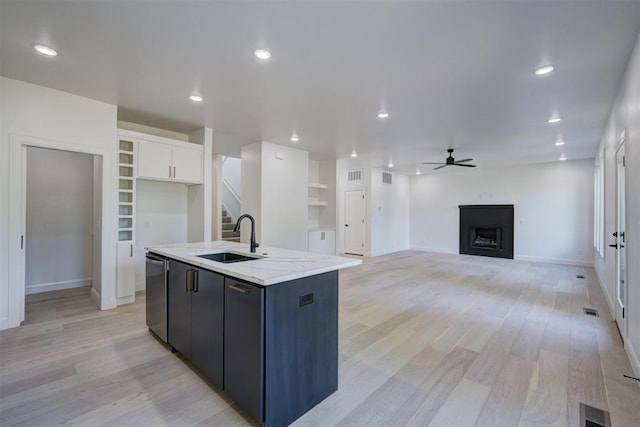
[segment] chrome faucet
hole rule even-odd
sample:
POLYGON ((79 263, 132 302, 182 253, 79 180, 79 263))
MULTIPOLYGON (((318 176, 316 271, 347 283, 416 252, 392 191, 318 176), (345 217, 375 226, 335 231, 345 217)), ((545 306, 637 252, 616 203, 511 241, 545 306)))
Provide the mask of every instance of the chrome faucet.
POLYGON ((255 239, 255 220, 251 215, 247 214, 242 214, 237 220, 236 224, 234 228, 234 232, 239 232, 240 228, 241 221, 245 218, 250 219, 251 223, 250 249, 250 252, 255 253, 256 249, 259 245, 255 239))

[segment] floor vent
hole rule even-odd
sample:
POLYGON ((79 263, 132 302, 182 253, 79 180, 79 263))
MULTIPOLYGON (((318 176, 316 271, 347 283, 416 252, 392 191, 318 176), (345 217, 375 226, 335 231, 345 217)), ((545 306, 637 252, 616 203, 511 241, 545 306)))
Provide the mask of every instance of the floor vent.
POLYGON ((585 279, 585 276, 583 275, 576 275, 576 278, 581 279, 585 279))
POLYGON ((599 317, 598 311, 596 309, 590 308, 586 308, 586 306, 583 310, 584 314, 587 315, 592 316, 599 317))
POLYGON ((610 419, 609 412, 587 405, 581 402, 580 405, 580 427, 611 427, 611 423, 610 419))

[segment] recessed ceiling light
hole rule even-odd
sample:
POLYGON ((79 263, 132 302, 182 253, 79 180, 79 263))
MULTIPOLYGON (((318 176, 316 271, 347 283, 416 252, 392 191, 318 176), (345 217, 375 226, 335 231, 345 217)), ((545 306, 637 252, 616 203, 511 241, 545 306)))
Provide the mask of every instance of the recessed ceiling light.
POLYGON ((56 56, 58 55, 57 51, 47 46, 39 44, 37 44, 33 46, 35 50, 42 54, 49 56, 56 56))
POLYGON ((268 50, 264 49, 256 49, 254 52, 254 56, 259 59, 264 60, 268 59, 271 57, 271 53, 268 50))
POLYGON ((389 169, 390 168, 393 168, 394 166, 394 165, 391 159, 388 164, 389 169))
POLYGON ((293 136, 290 138, 291 142, 298 142, 299 140, 299 138, 298 137, 294 135, 295 136, 293 136))
POLYGON ((357 157, 357 154, 355 148, 352 150, 351 157, 353 157, 353 158, 357 157))
POLYGON ((568 159, 567 158, 566 155, 562 154, 559 159, 560 161, 564 161, 568 159))
POLYGON ((552 65, 544 65, 534 70, 534 74, 537 76, 541 76, 546 75, 550 73, 554 70, 554 66, 552 65))
POLYGON ((555 142, 555 146, 562 146, 566 143, 562 140, 557 140, 559 141, 555 142))
POLYGON ((561 121, 561 118, 558 116, 554 116, 550 118, 549 117, 548 122, 549 124, 553 124, 557 123, 561 121))
POLYGON ((420 169, 418 168, 417 167, 416 174, 417 175, 421 175, 420 169))
POLYGON ((382 119, 387 118, 389 117, 389 113, 384 111, 377 113, 377 117, 382 119))
POLYGON ((199 102, 203 101, 203 97, 199 95, 194 94, 189 96, 190 100, 191 100, 195 102, 199 102))

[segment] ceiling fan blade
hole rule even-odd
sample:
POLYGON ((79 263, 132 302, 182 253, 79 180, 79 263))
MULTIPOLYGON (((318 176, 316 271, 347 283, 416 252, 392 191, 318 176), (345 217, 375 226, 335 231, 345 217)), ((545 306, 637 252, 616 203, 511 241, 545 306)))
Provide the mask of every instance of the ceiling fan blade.
POLYGON ((472 158, 468 158, 466 159, 455 161, 455 163, 461 163, 470 161, 474 160, 472 158))
POLYGON ((423 164, 427 164, 440 165, 444 165, 447 163, 437 162, 438 163, 434 162, 423 162, 423 164))
POLYGON ((442 168, 448 165, 446 164, 442 164, 442 165, 435 168, 433 168, 433 170, 437 170, 442 168))
POLYGON ((476 167, 476 165, 464 164, 455 163, 454 165, 458 166, 467 167, 476 167))

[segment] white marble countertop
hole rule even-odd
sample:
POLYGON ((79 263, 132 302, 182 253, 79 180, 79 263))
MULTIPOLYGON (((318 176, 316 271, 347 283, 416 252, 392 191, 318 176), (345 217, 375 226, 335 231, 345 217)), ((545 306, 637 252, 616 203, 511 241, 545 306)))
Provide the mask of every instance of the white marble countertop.
POLYGON ((250 253, 249 244, 223 241, 213 241, 211 242, 204 242, 146 247, 147 251, 161 255, 199 267, 260 285, 265 286, 363 264, 361 260, 357 259, 319 254, 268 247, 258 247, 255 253, 250 253), (223 263, 198 257, 200 255, 215 253, 230 252, 260 257, 259 259, 233 263, 223 263))

